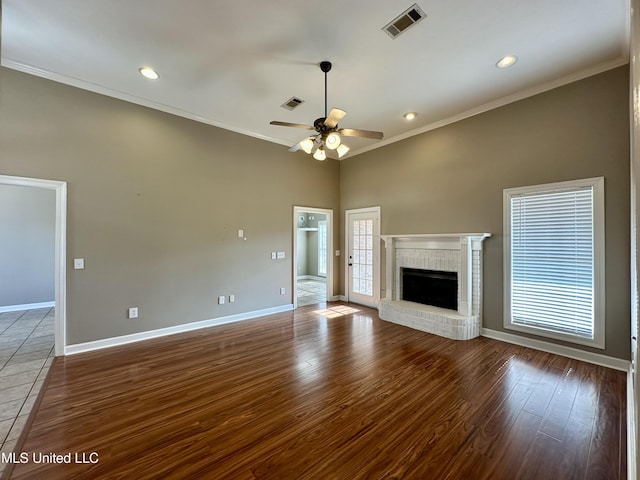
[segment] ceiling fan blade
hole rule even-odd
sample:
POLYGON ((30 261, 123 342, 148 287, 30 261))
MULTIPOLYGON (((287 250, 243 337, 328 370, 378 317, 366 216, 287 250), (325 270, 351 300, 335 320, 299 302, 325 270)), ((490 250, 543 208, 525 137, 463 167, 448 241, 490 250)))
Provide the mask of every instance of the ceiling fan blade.
POLYGON ((346 112, 340 109, 333 108, 329 113, 324 122, 325 125, 331 128, 335 128, 338 124, 340 120, 346 116, 346 112))
POLYGON ((365 130, 357 129, 353 129, 343 128, 338 130, 338 133, 345 136, 360 137, 372 139, 378 139, 378 140, 383 138, 383 133, 381 132, 365 130))
POLYGON ((282 126, 300 128, 310 130, 314 130, 316 129, 312 126, 311 126, 300 124, 285 122, 276 121, 272 121, 271 120, 270 125, 282 126))
POLYGON ((291 152, 295 152, 299 150, 300 150, 301 147, 300 142, 299 142, 290 147, 288 151, 291 152))

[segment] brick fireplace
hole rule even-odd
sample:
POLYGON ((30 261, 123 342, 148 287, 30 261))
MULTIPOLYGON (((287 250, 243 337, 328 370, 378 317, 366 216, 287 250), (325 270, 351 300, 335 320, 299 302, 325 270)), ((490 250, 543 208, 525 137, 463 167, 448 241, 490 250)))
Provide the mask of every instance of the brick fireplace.
POLYGON ((395 323, 456 340, 465 340, 479 336, 481 326, 482 304, 482 247, 484 239, 492 236, 487 233, 455 234, 382 235, 386 250, 386 293, 380 304, 380 318, 395 323), (403 290, 403 278, 412 280, 411 286, 403 290), (430 277, 421 281, 415 287, 413 277, 430 277), (439 300, 444 296, 449 299, 446 304, 439 300), (447 305, 447 309, 437 305, 447 305), (412 276, 407 277, 407 270, 412 276))

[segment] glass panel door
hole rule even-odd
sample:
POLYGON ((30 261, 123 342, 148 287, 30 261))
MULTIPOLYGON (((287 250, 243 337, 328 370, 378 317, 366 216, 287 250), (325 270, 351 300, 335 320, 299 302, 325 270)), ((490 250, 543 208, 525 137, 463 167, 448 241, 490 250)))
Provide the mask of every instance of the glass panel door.
POLYGON ((348 297, 349 301, 371 306, 376 306, 379 299, 378 275, 379 253, 379 209, 361 211, 347 211, 348 231, 348 297))

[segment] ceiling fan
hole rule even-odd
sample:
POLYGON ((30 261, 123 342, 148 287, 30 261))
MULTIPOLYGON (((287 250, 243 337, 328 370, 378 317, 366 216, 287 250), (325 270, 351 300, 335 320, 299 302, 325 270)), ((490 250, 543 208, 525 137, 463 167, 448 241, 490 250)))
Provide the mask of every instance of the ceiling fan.
POLYGON ((301 149, 308 154, 312 154, 315 159, 322 161, 326 159, 326 149, 335 150, 341 159, 350 149, 342 142, 341 136, 362 137, 362 138, 379 139, 383 139, 383 133, 381 132, 357 129, 338 128, 338 123, 345 117, 346 112, 340 109, 334 108, 327 114, 327 73, 331 70, 332 66, 331 62, 327 61, 322 61, 319 65, 325 76, 325 116, 315 120, 313 126, 286 122, 274 121, 270 121, 270 125, 285 126, 299 128, 310 130, 314 130, 318 133, 304 139, 290 148, 289 151, 293 152, 301 149))

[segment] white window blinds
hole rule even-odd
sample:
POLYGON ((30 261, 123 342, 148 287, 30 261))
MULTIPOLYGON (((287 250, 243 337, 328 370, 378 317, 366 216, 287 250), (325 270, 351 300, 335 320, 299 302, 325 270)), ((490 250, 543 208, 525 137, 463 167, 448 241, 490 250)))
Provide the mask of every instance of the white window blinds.
POLYGON ((506 293, 505 327, 573 341, 604 347, 604 220, 604 179, 598 178, 505 190, 505 279, 506 293))
POLYGON ((516 196, 511 199, 512 322, 590 338, 594 336, 594 237, 593 214, 593 187, 570 191, 516 196))

